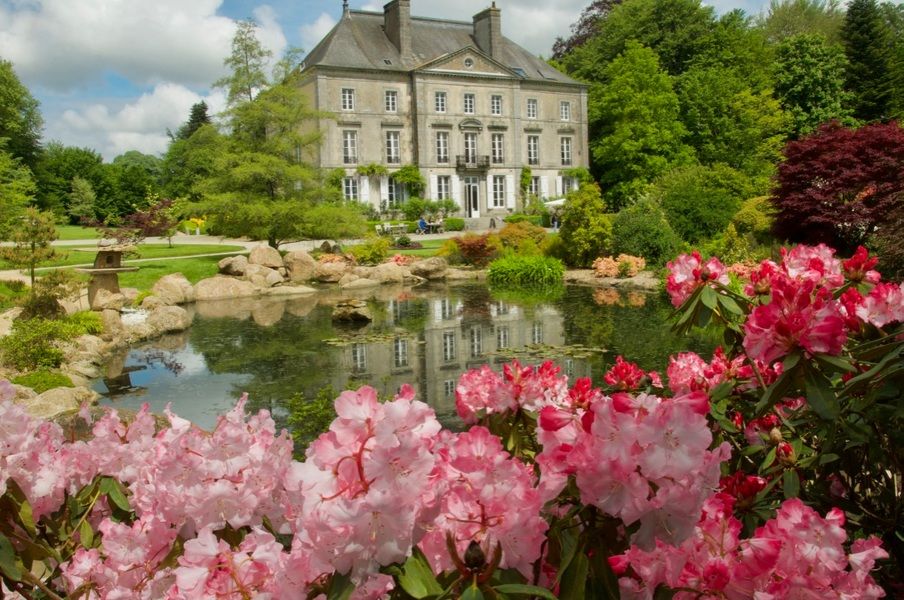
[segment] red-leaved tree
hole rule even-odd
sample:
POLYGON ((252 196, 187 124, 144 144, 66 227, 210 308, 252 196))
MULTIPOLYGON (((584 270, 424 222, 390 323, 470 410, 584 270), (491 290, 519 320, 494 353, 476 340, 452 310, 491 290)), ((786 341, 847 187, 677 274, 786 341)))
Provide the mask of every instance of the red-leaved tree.
POLYGON ((881 229, 892 212, 904 203, 904 130, 895 121, 884 124, 874 124, 852 129, 833 123, 824 125, 811 135, 788 143, 784 151, 785 161, 779 165, 772 201, 777 210, 773 232, 781 239, 815 244, 822 242, 848 253, 881 229))

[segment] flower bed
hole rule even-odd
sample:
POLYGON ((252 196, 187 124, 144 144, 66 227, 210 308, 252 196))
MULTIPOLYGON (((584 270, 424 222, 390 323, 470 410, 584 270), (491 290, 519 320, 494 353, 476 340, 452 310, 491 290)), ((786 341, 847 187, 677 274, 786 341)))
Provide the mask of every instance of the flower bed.
MULTIPOLYGON (((469 429, 458 433, 443 429, 430 409, 406 385, 392 401, 380 403, 371 387, 342 393, 336 401, 337 420, 309 447, 305 462, 292 461, 289 436, 276 433, 268 413, 245 416, 242 401, 208 433, 168 412, 169 425, 159 431, 146 409, 127 424, 112 411, 94 424, 91 440, 70 442, 57 426, 30 418, 7 398, 0 401, 0 570, 5 588, 43 597, 140 598, 423 598, 454 597, 633 598, 878 597, 899 578, 892 563, 882 562, 901 523, 894 516, 903 432, 899 393, 904 366, 904 287, 882 282, 865 250, 843 263, 827 247, 797 247, 754 268, 744 289, 731 289, 720 261, 686 254, 671 262, 668 288, 678 312, 678 329, 710 324, 724 328, 726 345, 709 360, 688 352, 672 358, 662 377, 619 358, 597 389, 588 378, 569 382, 552 363, 526 367, 515 361, 498 373, 485 366, 462 375, 456 390, 456 408, 469 429)), ((10 387, 0 381, 0 396, 10 396, 10 387)))

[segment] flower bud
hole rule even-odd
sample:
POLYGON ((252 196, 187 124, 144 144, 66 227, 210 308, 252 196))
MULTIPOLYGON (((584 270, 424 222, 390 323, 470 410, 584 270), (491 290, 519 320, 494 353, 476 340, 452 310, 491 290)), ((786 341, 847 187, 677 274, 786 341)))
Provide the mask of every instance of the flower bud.
POLYGON ((480 571, 486 564, 486 558, 485 554, 480 546, 477 542, 472 540, 469 545, 464 555, 464 563, 466 567, 472 571, 480 571))
POLYGON ((776 455, 780 463, 784 466, 793 466, 796 462, 796 454, 792 446, 788 443, 783 441, 778 444, 776 448, 776 455))
POLYGON ((777 445, 783 442, 783 436, 779 428, 773 427, 769 432, 769 441, 771 445, 777 445))

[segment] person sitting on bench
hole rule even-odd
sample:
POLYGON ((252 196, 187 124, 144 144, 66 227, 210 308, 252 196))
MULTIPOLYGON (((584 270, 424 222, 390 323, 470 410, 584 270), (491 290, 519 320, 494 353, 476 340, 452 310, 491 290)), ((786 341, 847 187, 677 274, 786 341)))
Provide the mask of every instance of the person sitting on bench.
POLYGON ((416 233, 423 234, 427 233, 427 223, 423 216, 421 216, 418 222, 417 227, 416 233))

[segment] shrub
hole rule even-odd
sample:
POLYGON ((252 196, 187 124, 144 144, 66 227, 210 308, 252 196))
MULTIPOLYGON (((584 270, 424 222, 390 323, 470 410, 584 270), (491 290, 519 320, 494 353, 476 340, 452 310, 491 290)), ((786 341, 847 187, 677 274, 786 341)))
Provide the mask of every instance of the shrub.
POLYGON ((20 371, 28 371, 43 368, 58 368, 62 362, 64 354, 59 344, 76 336, 77 332, 73 327, 64 321, 38 318, 15 321, 10 335, 0 339, 0 351, 4 363, 20 371))
POLYGON ((446 231, 463 231, 465 227, 465 222, 463 218, 451 217, 444 219, 444 227, 446 231))
POLYGON ((20 281, 0 281, 0 310, 4 310, 11 307, 21 298, 27 294, 27 289, 25 284, 20 281))
POLYGON ((612 252, 644 257, 648 264, 661 265, 677 253, 683 244, 669 224, 664 213, 655 201, 648 199, 642 199, 618 212, 613 221, 612 228, 612 252))
POLYGON ((636 275, 646 267, 645 259, 625 254, 620 254, 617 258, 607 257, 601 257, 594 261, 593 268, 597 277, 632 277, 636 275))
POLYGON ((61 373, 44 369, 41 369, 33 372, 14 377, 10 382, 30 388, 39 394, 51 389, 62 387, 74 387, 72 380, 67 376, 61 373))
POLYGON ((412 241, 410 237, 406 235, 398 237, 395 241, 395 246, 400 247, 407 248, 412 246, 412 241))
POLYGON ((749 196, 751 190, 746 176, 726 165, 718 164, 709 166, 695 165, 674 170, 661 176, 655 185, 654 194, 660 199, 660 203, 676 233, 686 242, 695 243, 714 236, 723 231, 740 206, 743 199, 749 196))
POLYGON ((538 226, 542 226, 543 222, 543 217, 539 214, 530 214, 516 213, 505 217, 504 222, 511 224, 526 222, 538 226))
POLYGON ((509 254, 492 262, 488 270, 488 280, 491 285, 544 286, 561 285, 564 273, 564 264, 559 260, 554 258, 542 256, 525 256, 513 254, 509 254))
POLYGON ((391 245, 391 241, 387 238, 383 237, 372 237, 367 239, 364 243, 350 247, 348 251, 355 259, 358 263, 374 265, 382 263, 388 258, 391 245))
POLYGON ((403 214, 405 219, 409 221, 417 221, 425 212, 428 202, 420 198, 411 198, 401 206, 401 211, 403 214))
POLYGON ((571 266, 589 267, 596 258, 609 250, 612 228, 611 219, 605 213, 606 206, 600 194, 599 186, 593 184, 583 184, 579 190, 570 193, 564 208, 560 233, 562 241, 568 250, 565 259, 571 266))
POLYGON ((97 335, 103 332, 103 325, 99 313, 91 311, 81 311, 67 317, 65 321, 72 330, 73 334, 77 336, 88 334, 97 335))
POLYGON ((485 266, 494 258, 496 251, 492 245, 487 234, 480 235, 472 234, 467 234, 462 237, 452 238, 457 245, 463 261, 468 264, 481 267, 485 266))
POLYGON ((446 258, 449 264, 463 264, 464 260, 459 246, 455 240, 455 238, 445 240, 438 250, 436 255, 446 258))
POLYGON ((732 218, 731 222, 739 234, 745 235, 750 234, 760 243, 767 243, 771 236, 771 231, 773 224, 772 215, 774 211, 768 197, 764 196, 759 196, 744 201, 739 209, 732 218))
POLYGON ((509 248, 520 252, 532 250, 534 254, 547 235, 546 231, 542 228, 527 221, 521 221, 514 223, 508 223, 499 231, 498 235, 501 243, 504 248, 509 248))

